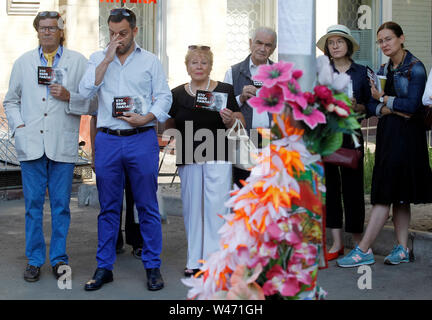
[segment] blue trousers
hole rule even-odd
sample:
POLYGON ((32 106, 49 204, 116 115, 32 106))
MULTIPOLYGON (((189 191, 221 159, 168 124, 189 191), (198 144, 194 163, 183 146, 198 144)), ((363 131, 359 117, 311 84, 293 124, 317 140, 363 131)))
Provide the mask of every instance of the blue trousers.
POLYGON ((101 210, 98 219, 98 245, 96 258, 99 268, 112 270, 116 255, 115 251, 122 207, 125 173, 128 175, 139 218, 140 230, 143 240, 142 260, 145 268, 159 268, 161 263, 160 256, 162 248, 162 231, 157 199, 157 182, 159 155, 159 146, 155 130, 151 129, 140 133, 129 136, 116 136, 101 132, 97 133, 95 141, 95 166, 97 185, 101 210))
POLYGON ((44 264, 46 256, 46 247, 43 232, 43 212, 46 190, 48 188, 51 211, 51 225, 52 229, 49 258, 52 266, 61 261, 68 263, 68 257, 66 253, 66 243, 68 231, 70 223, 70 210, 69 208, 74 166, 74 163, 63 163, 50 160, 45 155, 39 159, 21 162, 21 170, 26 213, 25 218, 26 250, 26 254, 29 264, 40 267, 44 264))

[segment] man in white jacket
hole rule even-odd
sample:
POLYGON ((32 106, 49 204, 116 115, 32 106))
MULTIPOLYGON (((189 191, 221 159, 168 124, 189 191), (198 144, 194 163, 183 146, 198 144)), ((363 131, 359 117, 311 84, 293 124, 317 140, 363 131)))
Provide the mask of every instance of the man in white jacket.
POLYGON ((3 103, 10 128, 15 138, 15 146, 21 167, 23 189, 25 201, 26 221, 25 227, 26 237, 26 254, 28 261, 24 274, 24 279, 31 282, 38 281, 40 274, 40 267, 45 263, 46 249, 43 232, 43 210, 46 189, 48 189, 51 208, 52 232, 49 256, 54 275, 59 278, 61 274, 59 267, 68 264, 68 257, 66 253, 66 240, 70 222, 70 211, 69 207, 74 166, 78 156, 78 148, 80 115, 90 113, 90 101, 78 95, 78 86, 86 68, 87 59, 80 53, 63 48, 64 32, 63 20, 58 12, 47 11, 38 13, 33 24, 39 40, 39 47, 24 54, 15 61, 11 74, 9 88, 3 103), (62 74, 61 78, 52 76, 62 74))

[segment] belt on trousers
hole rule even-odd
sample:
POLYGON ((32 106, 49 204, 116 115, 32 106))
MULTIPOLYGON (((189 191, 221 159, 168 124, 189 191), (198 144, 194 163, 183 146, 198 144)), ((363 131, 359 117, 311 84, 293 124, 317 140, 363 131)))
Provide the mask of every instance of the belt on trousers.
POLYGON ((139 127, 131 129, 127 129, 121 130, 117 129, 115 130, 103 127, 99 128, 98 127, 98 131, 117 136, 128 136, 133 135, 139 133, 141 133, 154 128, 153 126, 150 126, 146 127, 139 127))

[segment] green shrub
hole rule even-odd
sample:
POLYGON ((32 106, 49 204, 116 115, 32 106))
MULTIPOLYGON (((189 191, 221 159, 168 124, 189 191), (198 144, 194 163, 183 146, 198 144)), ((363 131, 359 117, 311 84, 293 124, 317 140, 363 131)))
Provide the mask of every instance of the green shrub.
POLYGON ((371 190, 372 177, 374 165, 375 158, 375 154, 371 152, 369 148, 367 148, 367 149, 364 156, 364 190, 365 194, 370 194, 371 190))
POLYGON ((429 162, 431 169, 432 167, 432 147, 430 147, 428 148, 429 152, 429 162))

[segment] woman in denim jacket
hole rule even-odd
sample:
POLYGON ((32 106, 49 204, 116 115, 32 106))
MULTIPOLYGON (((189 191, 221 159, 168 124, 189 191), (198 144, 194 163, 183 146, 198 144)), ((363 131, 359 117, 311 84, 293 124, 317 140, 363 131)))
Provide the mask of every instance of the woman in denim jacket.
POLYGON ((379 119, 376 138, 375 164, 373 174, 371 196, 371 202, 373 206, 369 223, 365 233, 358 246, 345 257, 336 262, 341 267, 352 267, 367 264, 372 264, 376 261, 370 248, 389 217, 390 207, 393 206, 393 222, 398 243, 384 260, 385 264, 397 264, 410 261, 410 253, 408 247, 408 230, 410 222, 410 204, 427 203, 432 202, 432 174, 429 164, 425 128, 423 124, 421 115, 423 111, 422 97, 426 82, 426 71, 423 63, 404 48, 405 37, 400 26, 393 22, 386 22, 377 31, 377 42, 384 54, 390 58, 388 63, 380 67, 378 75, 384 75, 388 78, 380 93, 373 84, 371 90, 373 99, 368 105, 369 111, 375 112, 379 119))

